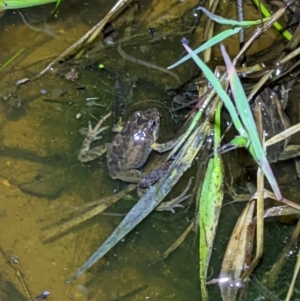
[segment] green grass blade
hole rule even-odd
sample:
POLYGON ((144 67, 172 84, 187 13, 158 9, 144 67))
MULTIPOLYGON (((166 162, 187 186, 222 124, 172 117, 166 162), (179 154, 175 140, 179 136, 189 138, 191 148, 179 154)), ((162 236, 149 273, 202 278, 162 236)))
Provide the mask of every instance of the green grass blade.
POLYGON ((4 69, 7 66, 19 56, 25 49, 26 48, 21 48, 20 50, 9 59, 4 63, 1 65, 0 66, 0 71, 4 69))
MULTIPOLYGON (((283 27, 279 22, 275 22, 273 25, 282 35, 286 40, 290 41, 292 38, 292 34, 286 30, 285 31, 283 27)), ((270 17, 271 15, 271 14, 261 1, 257 0, 252 0, 255 4, 260 10, 262 14, 266 17, 270 17)))
POLYGON ((220 24, 227 25, 244 27, 248 27, 258 25, 267 21, 270 19, 269 16, 261 20, 247 21, 238 21, 230 19, 227 19, 220 16, 214 14, 210 12, 205 8, 200 6, 200 7, 196 9, 201 10, 207 15, 207 16, 216 22, 220 24))
MULTIPOLYGON (((200 194, 199 210, 198 214, 200 239, 199 240, 199 271, 202 300, 208 300, 208 295, 206 287, 207 272, 212 252, 215 237, 222 205, 223 195, 223 163, 221 157, 217 153, 217 148, 215 148, 215 156, 209 162, 201 192, 197 191, 197 198, 200 194)), ((221 137, 221 102, 219 102, 215 115, 214 132, 214 145, 218 145, 221 137)))
MULTIPOLYGON (((215 45, 221 42, 227 38, 233 35, 238 33, 241 29, 241 27, 236 27, 238 28, 230 29, 226 30, 218 34, 210 39, 202 45, 196 49, 194 51, 195 54, 198 54, 203 51, 214 46, 215 45)), ((168 67, 167 68, 167 69, 171 69, 178 66, 179 65, 191 58, 191 56, 192 55, 188 54, 175 63, 168 67)))
POLYGON ((248 140, 243 137, 239 136, 237 136, 231 140, 230 143, 231 146, 235 146, 236 148, 241 147, 247 147, 248 143, 248 140))
POLYGON ((247 148, 250 153, 257 163, 259 166, 260 164, 258 160, 256 160, 256 156, 252 146, 249 139, 244 137, 238 136, 237 136, 230 141, 230 142, 215 150, 218 154, 223 154, 237 148, 243 147, 247 148))
POLYGON ((223 45, 221 45, 221 51, 226 65, 230 83, 231 88, 238 112, 245 128, 248 133, 252 133, 249 136, 255 157, 256 160, 259 161, 260 165, 270 184, 278 200, 282 200, 282 196, 276 180, 268 162, 264 151, 261 144, 254 119, 241 82, 233 65, 223 45))
MULTIPOLYGON (((246 21, 239 21, 228 19, 226 19, 220 16, 211 13, 206 9, 203 7, 199 7, 198 10, 202 10, 206 15, 216 22, 225 25, 237 26, 239 27, 227 30, 226 30, 220 33, 206 42, 202 45, 193 51, 197 54, 209 48, 210 48, 225 39, 237 33, 241 30, 242 27, 248 27, 258 25, 269 20, 270 19, 270 15, 262 20, 246 21)), ((168 67, 167 68, 167 69, 171 69, 181 64, 187 60, 191 58, 191 56, 187 55, 175 63, 168 67)))
POLYGON ((24 8, 41 5, 57 2, 57 0, 8 0, 4 1, 0 1, 0 10, 17 9, 24 8))
POLYGON ((202 295, 202 300, 207 300, 206 282, 207 276, 207 271, 212 252, 214 240, 222 205, 223 195, 223 165, 219 155, 218 155, 211 159, 210 159, 204 181, 202 188, 199 212, 199 230, 200 238, 199 247, 200 267, 199 267, 201 291, 202 295))
POLYGON ((55 13, 61 3, 61 0, 57 0, 56 3, 54 10, 55 13))
POLYGON ((241 137, 246 137, 248 136, 239 118, 235 108, 232 102, 226 92, 223 88, 221 84, 213 73, 209 68, 192 50, 188 45, 183 42, 183 45, 187 51, 191 56, 200 69, 202 70, 206 77, 214 88, 219 96, 223 101, 225 103, 226 107, 229 111, 232 118, 234 124, 239 133, 241 137))

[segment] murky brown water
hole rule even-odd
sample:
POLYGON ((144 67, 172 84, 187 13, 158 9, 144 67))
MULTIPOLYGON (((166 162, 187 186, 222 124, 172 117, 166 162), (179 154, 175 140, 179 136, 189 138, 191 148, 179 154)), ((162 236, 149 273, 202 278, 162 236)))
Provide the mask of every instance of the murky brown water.
MULTIPOLYGON (((174 133, 169 130, 177 127, 166 108, 172 106, 164 88, 179 85, 172 76, 124 60, 118 53, 116 47, 106 48, 91 55, 85 63, 86 68, 80 70, 79 78, 73 82, 65 80, 64 74, 72 67, 65 64, 61 69, 48 73, 38 80, 24 86, 15 91, 15 81, 25 77, 31 77, 86 32, 90 27, 100 20, 113 5, 115 1, 106 1, 85 3, 80 1, 64 2, 60 8, 56 18, 45 21, 53 5, 22 10, 22 15, 31 26, 24 24, 21 16, 15 11, 7 12, 0 20, 1 39, 0 48, 0 64, 23 48, 22 54, 10 65, 1 71, 0 96, 4 98, 0 101, 0 194, 0 210, 1 246, 9 256, 18 256, 20 263, 17 267, 23 272, 25 282, 33 296, 47 290, 51 291, 50 300, 146 300, 199 300, 197 241, 192 234, 177 251, 164 261, 158 261, 159 255, 175 241, 189 224, 188 220, 172 218, 170 214, 156 213, 145 221, 120 244, 72 285, 64 283, 110 234, 123 217, 104 216, 96 217, 46 245, 41 242, 42 229, 50 226, 86 202, 93 201, 122 189, 125 184, 113 180, 108 176, 105 157, 87 165, 79 164, 76 157, 82 141, 80 129, 87 126, 88 119, 94 122, 110 110, 115 96, 115 80, 126 73, 140 77, 131 99, 127 99, 125 115, 144 105, 145 100, 151 100, 145 106, 159 106, 164 116, 162 127, 162 140, 168 140, 174 133), (85 100, 96 96, 96 104, 92 106, 85 100), (99 63, 106 65, 104 71, 97 68, 99 63)), ((190 35, 190 27, 194 20, 192 11, 179 21, 171 22, 175 17, 171 10, 163 16, 149 15, 149 6, 161 5, 159 1, 143 1, 135 18, 134 28, 131 24, 129 36, 140 35, 140 39, 136 44, 132 38, 123 45, 123 50, 132 55, 165 67, 176 61, 181 54, 180 38, 185 34, 190 35), (150 26, 160 28, 158 40, 149 42, 147 30, 150 26)), ((216 251, 214 258, 215 276, 222 253, 237 215, 226 206, 222 214, 222 220, 225 225, 218 235, 216 251)), ((23 289, 13 270, 0 258, 1 274, 6 281, 11 281, 17 290, 24 295, 23 289)), ((182 83, 196 73, 196 68, 190 61, 175 70, 182 83)), ((122 201, 108 211, 116 213, 127 213, 134 201, 122 201)), ((201 21, 193 38, 193 45, 200 44, 203 27, 201 21)), ((233 6, 224 2, 223 14, 233 18, 233 6)), ((270 30, 264 37, 264 47, 271 43, 276 34, 270 30)), ((237 42, 232 39, 227 41, 230 53, 234 53, 237 42)), ((13 291, 8 300, 26 300, 13 291)), ((103 141, 109 141, 113 135, 108 129, 103 136, 103 141)), ((128 32, 120 29, 119 38, 127 39, 128 32)), ((255 10, 249 5, 249 18, 255 17, 255 10)), ((211 291, 219 290, 215 286, 211 291)))

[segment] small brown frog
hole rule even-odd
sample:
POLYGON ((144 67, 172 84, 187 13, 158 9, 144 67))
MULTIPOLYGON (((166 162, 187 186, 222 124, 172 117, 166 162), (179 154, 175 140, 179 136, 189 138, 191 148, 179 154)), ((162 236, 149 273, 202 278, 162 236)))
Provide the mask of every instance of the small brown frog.
POLYGON ((99 133, 103 131, 102 124, 110 115, 110 113, 102 118, 94 128, 89 124, 88 132, 80 150, 78 156, 79 161, 84 162, 88 162, 94 160, 102 155, 107 151, 107 162, 110 175, 113 179, 119 179, 126 182, 137 183, 142 179, 142 175, 138 168, 141 168, 145 164, 152 149, 161 152, 167 151, 173 147, 174 143, 157 144, 156 141, 159 135, 160 119, 158 110, 155 107, 144 111, 137 111, 130 117, 121 130, 117 133, 112 142, 102 146, 98 146, 90 149, 91 143, 99 138, 99 133))

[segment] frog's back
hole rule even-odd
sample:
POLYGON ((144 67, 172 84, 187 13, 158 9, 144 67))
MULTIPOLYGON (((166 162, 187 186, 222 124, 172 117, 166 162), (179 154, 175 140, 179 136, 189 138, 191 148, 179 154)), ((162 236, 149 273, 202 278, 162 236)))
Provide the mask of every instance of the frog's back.
POLYGON ((118 174, 125 170, 136 169, 142 167, 145 163, 151 151, 150 146, 146 144, 136 143, 133 140, 126 136, 125 137, 122 132, 117 134, 115 138, 107 147, 107 161, 109 173, 112 178, 118 178, 118 174))
POLYGON ((151 151, 151 145, 157 138, 159 127, 159 115, 157 109, 150 109, 148 110, 135 112, 125 124, 122 130, 118 133, 116 135, 112 142, 107 147, 107 161, 109 172, 112 178, 119 178, 119 175, 126 171, 142 167, 145 163, 151 151))

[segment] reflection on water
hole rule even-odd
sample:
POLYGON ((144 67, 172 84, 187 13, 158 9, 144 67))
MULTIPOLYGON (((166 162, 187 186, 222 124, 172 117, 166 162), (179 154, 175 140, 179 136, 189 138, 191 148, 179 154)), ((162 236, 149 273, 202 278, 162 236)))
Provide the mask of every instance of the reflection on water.
MULTIPOLYGON (((166 141, 175 134, 169 129, 177 126, 166 108, 171 107, 166 89, 178 85, 164 73, 131 63, 118 56, 116 47, 104 49, 84 60, 85 69, 75 64, 80 76, 69 82, 65 77, 74 65, 67 63, 31 83, 16 89, 15 82, 22 78, 31 77, 99 20, 115 1, 94 1, 90 4, 77 1, 75 5, 64 2, 55 18, 48 17, 52 6, 22 10, 23 17, 35 27, 50 30, 53 35, 27 27, 16 12, 8 12, 0 19, 1 27, 6 29, 1 37, 0 53, 7 53, 0 58, 2 63, 24 46, 23 55, 1 72, 3 77, 0 86, 0 187, 1 191, 0 212, 1 238, 1 244, 10 256, 17 255, 20 260, 19 266, 33 297, 45 290, 51 291, 50 300, 66 300, 70 298, 77 300, 143 300, 149 298, 156 300, 199 300, 198 279, 198 253, 195 235, 190 235, 183 245, 166 260, 158 261, 159 255, 177 239, 189 224, 185 217, 177 219, 168 213, 154 213, 103 259, 72 285, 66 285, 65 281, 94 251, 107 238, 123 217, 107 216, 95 217, 54 241, 44 244, 40 241, 41 230, 57 222, 83 204, 114 193, 124 188, 124 183, 109 178, 104 157, 84 166, 76 159, 82 140, 80 130, 86 127, 90 119, 94 125, 100 117, 114 108, 112 104, 116 99, 116 79, 125 74, 137 75, 138 79, 133 88, 133 96, 124 98, 124 109, 117 112, 124 118, 143 106, 158 107, 163 115, 161 137, 166 141), (96 68, 100 62, 105 65, 105 69, 96 68)), ((148 2, 144 7, 135 17, 140 27, 131 30, 131 36, 140 35, 147 38, 135 46, 133 39, 127 43, 126 51, 144 60, 152 61, 158 65, 166 66, 176 61, 181 54, 179 35, 192 35, 190 27, 194 22, 191 11, 187 13, 184 25, 174 34, 174 26, 182 23, 182 19, 171 22, 170 18, 158 23, 158 17, 144 18, 148 2), (145 34, 147 28, 158 24, 155 39, 145 34)), ((8 286, 11 294, 1 300, 25 300, 22 286, 4 261, 0 260, 1 272, 0 285, 1 293, 6 294, 8 286)), ((213 260, 214 276, 218 274, 218 265, 236 216, 226 206, 222 218, 227 227, 222 227, 217 239, 216 255, 213 260)), ((184 83, 198 72, 191 62, 175 70, 184 83)), ((112 213, 128 212, 137 198, 134 193, 131 201, 123 200, 111 208, 112 213)), ((109 142, 114 134, 107 129, 99 143, 109 142)), ((201 21, 196 29, 198 36, 202 35, 201 21)), ((200 43, 199 38, 194 38, 195 45, 200 43)), ((120 30, 119 35, 126 35, 120 30)), ((192 211, 188 217, 193 218, 192 211)), ((112 125, 113 121, 106 123, 112 125)))

